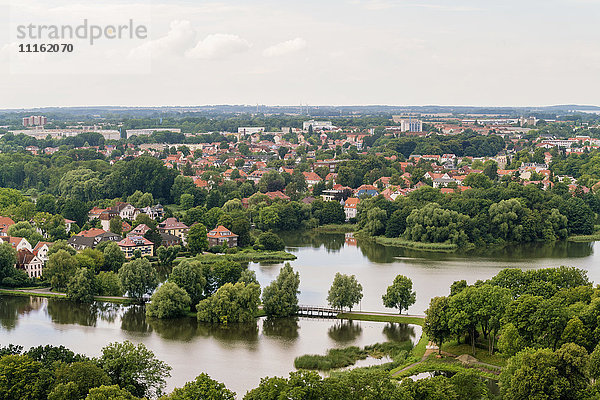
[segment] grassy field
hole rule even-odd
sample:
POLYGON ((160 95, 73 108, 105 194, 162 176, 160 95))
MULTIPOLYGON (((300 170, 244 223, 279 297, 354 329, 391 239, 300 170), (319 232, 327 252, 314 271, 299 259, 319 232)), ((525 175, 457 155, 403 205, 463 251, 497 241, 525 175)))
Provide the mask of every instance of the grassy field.
MULTIPOLYGON (((297 258, 294 254, 283 251, 271 252, 261 251, 246 250, 232 254, 206 254, 198 255, 194 258, 204 263, 212 263, 221 260, 225 260, 237 262, 276 262, 291 261, 297 258)), ((178 262, 183 260, 186 258, 178 258, 178 262)))
POLYGON ((343 233, 354 232, 357 228, 357 224, 327 224, 329 225, 324 225, 313 229, 314 232, 325 233, 343 233))
POLYGON ((380 322, 402 323, 420 325, 422 326, 424 322, 424 318, 411 316, 405 316, 397 314, 375 315, 364 314, 358 313, 340 313, 337 317, 338 319, 359 320, 367 321, 380 322))
MULTIPOLYGON (((493 355, 489 355, 487 348, 475 347, 475 353, 474 357, 478 359, 479 361, 501 367, 505 366, 508 359, 496 351, 493 355)), ((467 354, 472 355, 472 348, 470 344, 465 344, 463 343, 459 345, 456 341, 452 341, 442 345, 442 350, 447 352, 458 356, 463 354, 467 354)), ((482 342, 479 346, 486 346, 482 342)))

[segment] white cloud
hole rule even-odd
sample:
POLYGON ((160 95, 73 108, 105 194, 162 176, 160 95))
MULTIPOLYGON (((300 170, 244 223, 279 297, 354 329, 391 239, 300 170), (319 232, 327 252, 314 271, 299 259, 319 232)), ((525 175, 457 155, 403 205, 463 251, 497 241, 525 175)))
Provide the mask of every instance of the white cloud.
POLYGON ((133 49, 129 55, 133 58, 144 57, 151 56, 155 58, 171 54, 183 55, 185 51, 192 47, 196 37, 196 33, 189 21, 183 20, 181 21, 172 21, 167 35, 154 40, 151 40, 133 49))
POLYGON ((185 52, 187 58, 208 60, 225 58, 232 55, 246 51, 251 47, 247 40, 241 38, 237 35, 229 34, 222 34, 221 33, 208 35, 205 39, 198 42, 195 47, 185 52))
POLYGON ((307 42, 302 38, 296 38, 291 40, 285 41, 274 45, 267 48, 263 51, 263 55, 267 57, 274 57, 281 56, 300 51, 307 47, 307 42))

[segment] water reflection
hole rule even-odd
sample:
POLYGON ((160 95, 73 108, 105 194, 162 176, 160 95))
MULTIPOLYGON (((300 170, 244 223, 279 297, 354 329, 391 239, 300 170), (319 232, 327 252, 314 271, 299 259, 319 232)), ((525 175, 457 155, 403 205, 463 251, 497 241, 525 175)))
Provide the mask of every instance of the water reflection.
POLYGON ((121 318, 121 329, 123 330, 142 333, 148 333, 153 331, 145 316, 144 306, 138 305, 134 305, 128 307, 124 313, 121 318))
POLYGON ((412 341, 415 337, 415 331, 414 326, 406 324, 392 323, 387 323, 383 329, 383 334, 387 337, 388 341, 392 341, 401 342, 410 340, 412 341))
POLYGON ((362 328, 359 322, 355 322, 350 320, 341 320, 330 327, 328 331, 328 334, 330 338, 339 343, 345 343, 352 342, 362 334, 362 328))
MULTIPOLYGON (((166 319, 168 320, 153 318, 146 318, 149 327, 161 337, 168 340, 189 341, 198 335, 198 323, 196 319, 187 317, 188 318, 166 319)), ((142 314, 144 313, 142 309, 142 314)))
POLYGON ((252 343, 258 342, 259 334, 259 330, 257 321, 252 323, 245 323, 222 325, 198 323, 198 332, 199 336, 212 337, 224 343, 233 343, 237 342, 252 343))
POLYGON ((19 316, 27 314, 34 310, 40 309, 44 304, 43 299, 35 297, 15 296, 0 296, 0 326, 7 330, 11 330, 17 327, 19 316))
POLYGON ((277 319, 267 318, 263 320, 262 330, 265 336, 279 337, 285 339, 296 339, 299 335, 298 331, 299 329, 298 318, 285 318, 277 319))
POLYGON ((48 299, 46 311, 53 323, 62 324, 76 324, 86 326, 96 326, 99 312, 97 303, 87 304, 73 302, 66 300, 48 299))
POLYGON ((358 239, 349 242, 345 234, 318 233, 307 231, 300 235, 287 233, 281 235, 290 251, 295 252, 300 247, 318 249, 323 248, 328 252, 339 252, 345 247, 356 246, 359 250, 369 261, 377 263, 392 263, 402 258, 421 259, 425 262, 478 257, 482 257, 500 260, 515 261, 520 259, 543 258, 577 258, 590 256, 593 252, 593 243, 582 243, 562 241, 551 243, 529 243, 515 246, 478 248, 467 252, 445 253, 427 252, 397 247, 384 246, 376 243, 372 240, 358 239))

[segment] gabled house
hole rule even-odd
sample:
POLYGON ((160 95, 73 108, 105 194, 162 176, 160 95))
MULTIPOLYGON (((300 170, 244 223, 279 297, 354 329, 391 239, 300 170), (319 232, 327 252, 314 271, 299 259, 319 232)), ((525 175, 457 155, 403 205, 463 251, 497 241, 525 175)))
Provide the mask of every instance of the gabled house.
POLYGON ((321 182, 322 182, 322 178, 317 174, 314 172, 303 172, 304 177, 307 185, 308 187, 312 187, 317 184, 321 182))
POLYGON ((144 236, 147 232, 151 230, 151 228, 144 224, 141 224, 131 230, 126 236, 144 236))
POLYGON ((233 247, 237 246, 238 235, 233 233, 222 225, 221 225, 208 232, 207 236, 209 243, 211 247, 215 246, 219 246, 226 245, 229 247, 233 247))
POLYGON ((186 237, 189 230, 189 227, 181 222, 179 222, 175 217, 170 217, 158 225, 159 232, 168 233, 177 237, 181 239, 182 242, 185 246, 186 242, 186 237))
POLYGON ((161 246, 168 247, 182 244, 182 240, 177 236, 164 232, 160 232, 161 240, 161 246))
POLYGON ((14 249, 18 251, 24 249, 31 251, 33 250, 31 244, 24 238, 18 237, 0 236, 0 243, 9 243, 14 249))
POLYGON ((24 270, 28 274, 29 278, 41 278, 43 274, 43 270, 44 262, 28 249, 22 249, 17 251, 17 262, 15 266, 18 269, 24 270))
POLYGON ((49 260, 48 259, 48 255, 47 255, 49 250, 52 245, 53 244, 49 242, 45 242, 39 241, 33 249, 32 253, 40 259, 44 263, 49 260))
POLYGON ((358 198, 347 198, 345 202, 344 203, 344 210, 346 217, 347 221, 353 218, 357 218, 357 207, 360 201, 358 198))

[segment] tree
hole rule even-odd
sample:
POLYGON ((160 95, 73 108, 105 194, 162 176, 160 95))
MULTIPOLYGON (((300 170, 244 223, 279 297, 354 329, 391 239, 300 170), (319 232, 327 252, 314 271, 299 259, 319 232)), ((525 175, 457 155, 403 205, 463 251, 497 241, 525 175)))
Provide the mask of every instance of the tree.
POLYGON ((97 291, 98 295, 103 296, 123 296, 123 291, 120 280, 116 272, 111 271, 101 271, 96 277, 96 283, 97 291))
POLYGON ((264 289, 262 297, 263 305, 263 309, 268 317, 285 317, 295 315, 298 309, 298 299, 300 279, 299 273, 294 271, 290 264, 288 263, 281 269, 277 278, 268 286, 264 289))
POLYGON ((164 400, 185 400, 194 399, 227 400, 235 400, 236 396, 235 392, 228 390, 224 384, 210 378, 207 374, 203 373, 197 377, 194 381, 186 383, 183 388, 175 388, 171 394, 162 398, 164 400))
POLYGON ((8 229, 8 235, 14 237, 23 237, 33 246, 43 239, 42 235, 27 221, 21 221, 11 225, 8 229))
POLYGON ((451 333, 449 326, 449 301, 448 297, 435 297, 430 300, 429 308, 425 312, 426 316, 423 329, 427 335, 438 347, 438 348, 441 355, 441 347, 444 341, 445 341, 450 337, 451 333))
POLYGON ((526 399, 580 399, 589 398, 586 394, 589 383, 587 367, 589 360, 589 356, 584 348, 572 343, 567 343, 555 352, 549 349, 537 349, 527 348, 508 360, 507 366, 503 368, 500 378, 502 398, 507 400, 526 399))
POLYGON ((118 235, 122 235, 123 231, 123 223, 120 217, 118 216, 117 216, 110 219, 109 224, 109 231, 118 235))
POLYGON ((209 246, 207 236, 207 231, 205 226, 199 223, 197 223, 191 227, 187 235, 187 243, 188 247, 192 253, 196 254, 207 250, 209 246))
POLYGON ((59 364, 54 373, 56 378, 55 382, 57 385, 47 398, 63 399, 68 397, 60 394, 60 387, 67 392, 71 391, 66 387, 69 385, 75 385, 75 393, 77 399, 81 399, 86 396, 90 389, 101 386, 111 384, 110 379, 104 370, 97 366, 94 362, 88 361, 81 361, 68 364, 59 364))
POLYGON ((454 211, 441 208, 438 203, 430 203, 419 209, 413 209, 406 221, 406 230, 404 234, 406 239, 419 242, 436 243, 442 243, 446 242, 461 245, 468 243, 468 236, 465 231, 470 219, 469 216, 454 211))
POLYGON ((49 256, 49 260, 47 262, 47 267, 44 271, 44 277, 49 280, 53 289, 58 290, 63 290, 67 288, 67 284, 76 271, 79 266, 76 259, 70 253, 65 250, 59 250, 59 251, 49 256))
POLYGON ((358 283, 354 275, 349 276, 347 275, 343 275, 338 272, 335 276, 331 287, 328 292, 327 300, 329 305, 336 309, 340 309, 343 310, 346 306, 351 310, 354 305, 359 303, 363 296, 362 291, 362 285, 358 283))
POLYGON ((181 288, 172 282, 166 282, 152 295, 150 304, 146 306, 147 315, 151 317, 161 318, 171 318, 185 315, 185 314, 189 309, 190 301, 190 297, 185 290, 181 288))
POLYGON ((128 390, 122 389, 117 385, 113 385, 109 386, 104 385, 99 387, 90 389, 90 390, 85 400, 137 400, 138 398, 132 395, 128 390))
POLYGON ((17 261, 17 257, 16 250, 12 247, 10 243, 4 242, 0 244, 0 282, 6 278, 11 278, 14 274, 15 270, 14 265, 15 267, 17 261))
POLYGON ((398 308, 400 313, 415 303, 416 299, 416 292, 412 290, 412 280, 402 275, 398 275, 394 280, 393 284, 387 288, 387 292, 382 297, 384 306, 390 308, 398 308))
POLYGON ((16 400, 34 398, 41 388, 37 387, 38 376, 42 368, 42 364, 33 360, 29 357, 24 355, 6 355, 0 358, 0 375, 3 379, 0 379, 0 398, 8 400, 16 400))
POLYGON ((203 297, 203 293, 205 289, 207 281, 203 274, 202 266, 196 262, 185 260, 174 267, 169 277, 169 281, 174 283, 179 287, 185 290, 185 292, 189 295, 191 304, 195 306, 203 297))
POLYGON ((125 341, 121 343, 115 342, 108 345, 102 349, 102 353, 98 362, 111 379, 111 381, 126 389, 135 396, 140 397, 146 396, 152 398, 161 395, 163 390, 166 385, 166 378, 170 376, 171 367, 156 358, 152 351, 148 350, 143 343, 135 345, 129 341, 125 341))
POLYGON ((93 271, 87 268, 78 268, 74 275, 70 279, 67 285, 66 295, 69 300, 86 303, 90 303, 93 302, 96 291, 95 279, 93 271))
POLYGON ((187 210, 193 207, 194 207, 194 198, 193 194, 185 193, 180 196, 180 205, 183 210, 187 210))
POLYGON ((253 321, 258 310, 258 305, 260 301, 260 287, 257 283, 252 283, 248 285, 240 282, 235 284, 227 283, 222 286, 210 297, 199 302, 197 306, 197 317, 199 321, 206 322, 226 324, 228 323, 249 322, 253 321))
POLYGON ((279 251, 284 250, 285 246, 284 242, 279 236, 272 232, 263 232, 258 236, 257 240, 256 245, 263 250, 274 251, 279 251))
POLYGON ((121 267, 126 260, 125 256, 124 254, 116 243, 112 241, 107 241, 107 244, 103 251, 104 259, 104 268, 105 270, 117 272, 121 267))
POLYGON ((121 268, 118 273, 123 289, 130 297, 142 302, 144 295, 145 295, 153 291, 158 285, 158 280, 156 270, 146 258, 140 258, 124 264, 121 268))
POLYGON ((177 256, 181 248, 179 245, 171 246, 166 249, 164 246, 160 246, 157 251, 158 258, 161 265, 166 267, 170 267, 177 256))

